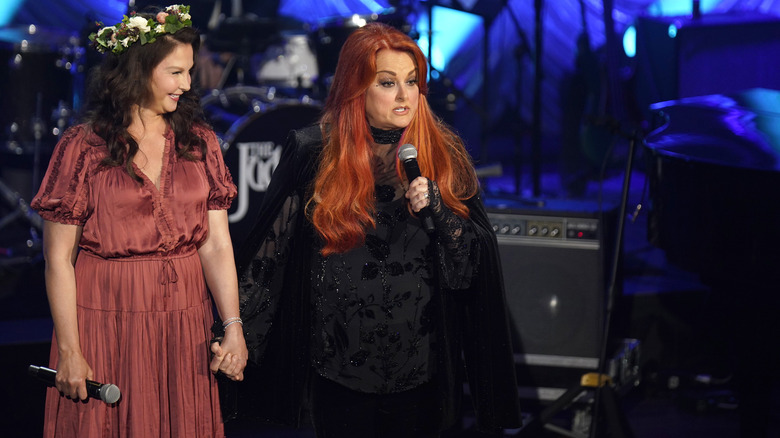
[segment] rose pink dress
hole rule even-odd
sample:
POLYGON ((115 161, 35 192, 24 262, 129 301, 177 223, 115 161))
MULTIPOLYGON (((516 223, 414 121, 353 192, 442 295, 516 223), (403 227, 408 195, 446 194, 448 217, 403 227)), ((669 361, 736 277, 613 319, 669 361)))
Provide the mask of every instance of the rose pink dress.
MULTIPOLYGON (((216 382, 209 370, 210 353, 208 347, 213 313, 197 250, 208 234, 207 210, 228 209, 236 191, 213 131, 200 127, 194 128, 208 143, 207 159, 192 161, 176 156, 172 129, 167 132, 159 189, 136 167, 135 172, 144 179, 142 184, 132 180, 123 166, 111 167, 100 163, 107 154, 106 145, 86 127, 82 125, 69 129, 55 148, 40 190, 31 204, 45 220, 83 227, 75 269, 80 343, 83 352, 94 373, 94 381, 117 384, 122 394, 120 401, 112 405, 91 398, 87 403, 71 402, 51 387, 46 394, 44 437, 224 437, 216 382)), ((50 366, 57 369, 58 353, 55 336, 52 343, 50 366)))

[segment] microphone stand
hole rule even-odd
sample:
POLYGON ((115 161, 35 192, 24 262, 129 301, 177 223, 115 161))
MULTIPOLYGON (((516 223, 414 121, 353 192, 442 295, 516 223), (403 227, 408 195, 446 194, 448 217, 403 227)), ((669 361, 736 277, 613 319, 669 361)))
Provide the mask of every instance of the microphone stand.
MULTIPOLYGON (((621 194, 621 200, 618 211, 618 219, 615 242, 612 255, 606 301, 604 324, 599 359, 599 376, 605 376, 609 340, 609 336, 615 299, 615 292, 622 249, 631 177, 635 153, 637 144, 644 141, 640 132, 636 129, 631 132, 625 132, 620 129, 619 121, 615 125, 615 132, 629 140, 628 152, 621 194)), ((591 438, 597 437, 601 408, 606 409, 606 418, 610 433, 616 438, 621 437, 633 437, 633 433, 617 403, 612 387, 608 385, 602 385, 595 391, 594 406, 594 412, 590 434, 591 438), (618 428, 617 432, 612 428, 618 428)))
POLYGON ((578 438, 588 438, 580 434, 549 423, 554 417, 591 388, 594 392, 593 412, 589 433, 590 438, 605 436, 612 438, 633 438, 634 434, 624 414, 618 405, 617 398, 610 377, 605 374, 610 330, 615 297, 615 290, 620 264, 630 183, 635 151, 637 143, 644 141, 639 131, 626 132, 622 130, 618 121, 611 118, 603 122, 616 133, 624 137, 629 141, 624 178, 622 183, 621 200, 617 213, 618 219, 616 234, 611 261, 605 305, 605 315, 601 334, 597 376, 590 373, 583 376, 580 383, 570 388, 537 416, 531 419, 520 432, 527 431, 531 434, 540 434, 540 426, 563 435, 578 438), (602 414, 604 415, 608 432, 599 434, 599 429, 602 414))

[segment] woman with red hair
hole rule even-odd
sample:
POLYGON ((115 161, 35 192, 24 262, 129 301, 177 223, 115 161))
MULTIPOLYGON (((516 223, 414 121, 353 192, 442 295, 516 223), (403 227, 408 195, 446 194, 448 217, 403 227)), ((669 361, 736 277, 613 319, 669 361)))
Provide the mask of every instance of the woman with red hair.
POLYGON ((471 160, 460 138, 432 113, 426 99, 427 61, 416 43, 404 33, 382 23, 371 23, 354 31, 344 43, 320 123, 291 133, 263 202, 262 214, 239 255, 240 304, 252 365, 247 368, 247 384, 237 384, 239 412, 227 412, 228 418, 238 414, 298 425, 307 402, 317 437, 436 437, 458 419, 466 373, 479 428, 489 430, 519 427, 519 409, 501 273, 495 238, 479 195, 479 185, 471 160), (407 175, 398 157, 399 145, 415 144, 421 176, 407 175), (433 229, 422 226, 429 219, 433 229))

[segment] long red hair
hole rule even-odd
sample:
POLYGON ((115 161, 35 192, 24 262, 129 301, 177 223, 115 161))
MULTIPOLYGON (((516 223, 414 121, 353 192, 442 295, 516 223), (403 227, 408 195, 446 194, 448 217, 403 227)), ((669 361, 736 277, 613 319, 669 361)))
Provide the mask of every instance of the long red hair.
MULTIPOLYGON (((373 141, 366 115, 365 102, 366 90, 375 82, 377 53, 384 49, 402 51, 411 54, 417 68, 420 94, 416 114, 404 133, 400 144, 410 143, 416 146, 421 174, 437 183, 444 203, 461 217, 468 217, 469 210, 463 202, 478 192, 478 182, 470 157, 459 137, 431 112, 427 99, 427 62, 420 48, 410 37, 390 26, 376 22, 354 30, 343 45, 321 121, 324 144, 311 198, 307 201, 309 217, 313 225, 324 241, 323 255, 345 252, 363 243, 367 228, 376 226, 373 217, 375 210, 374 179, 372 167, 373 141)), ((402 167, 397 163, 398 174, 405 181, 402 167)))

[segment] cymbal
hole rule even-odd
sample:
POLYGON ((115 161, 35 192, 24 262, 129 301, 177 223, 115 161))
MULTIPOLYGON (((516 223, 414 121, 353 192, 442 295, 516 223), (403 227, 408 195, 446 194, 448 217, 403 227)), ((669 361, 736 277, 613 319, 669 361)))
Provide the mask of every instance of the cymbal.
POLYGON ((32 24, 25 26, 19 26, 0 28, 0 43, 12 44, 23 51, 55 50, 68 44, 71 38, 75 38, 75 35, 62 30, 42 27, 32 24))

